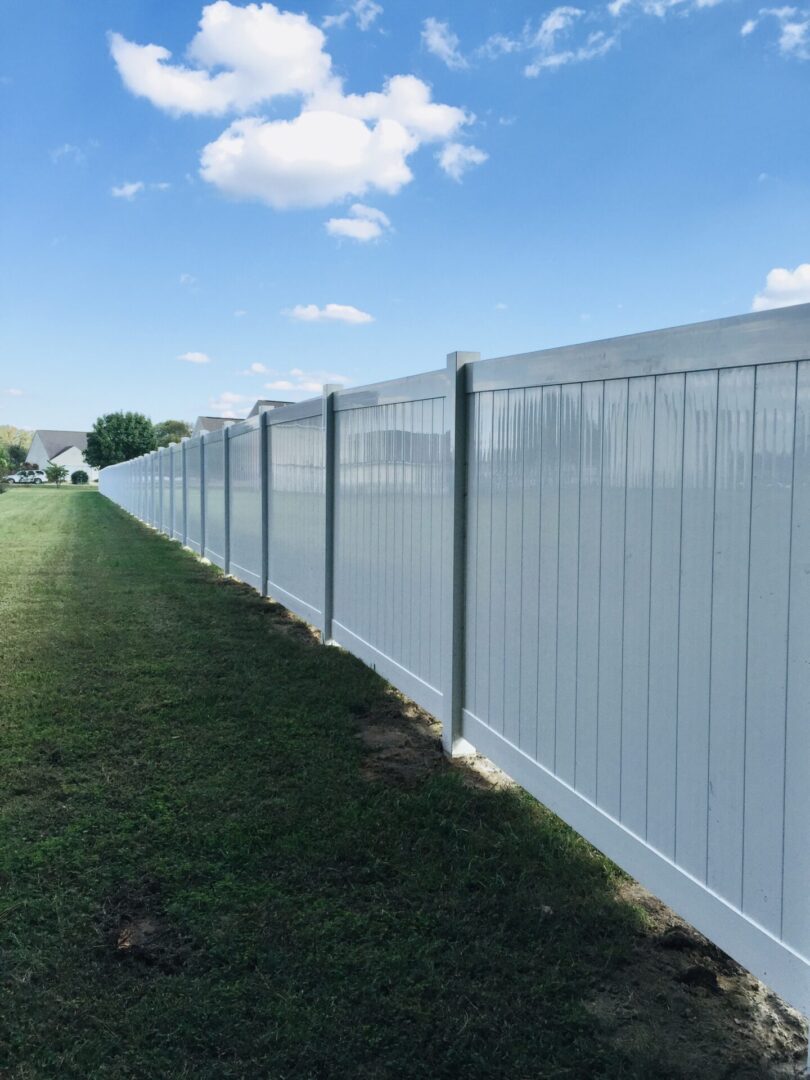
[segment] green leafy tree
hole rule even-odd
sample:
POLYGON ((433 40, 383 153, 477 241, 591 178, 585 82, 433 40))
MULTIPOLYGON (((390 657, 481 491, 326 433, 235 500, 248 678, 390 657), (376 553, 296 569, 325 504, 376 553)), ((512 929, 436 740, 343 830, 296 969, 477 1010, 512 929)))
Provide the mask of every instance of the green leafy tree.
POLYGON ((73 485, 78 485, 87 484, 89 480, 88 474, 83 470, 77 470, 72 473, 70 478, 73 485))
POLYGON ((8 455, 12 470, 16 470, 22 467, 26 461, 27 451, 24 447, 18 444, 11 444, 6 448, 8 455))
POLYGON ((45 470, 46 478, 50 483, 55 483, 58 487, 68 476, 68 469, 64 466, 56 464, 49 464, 45 470))
POLYGON ((187 422, 178 420, 167 420, 154 425, 154 430, 157 447, 164 447, 170 444, 179 442, 184 438, 190 437, 192 433, 192 428, 187 422))
POLYGON ((9 456, 5 447, 0 444, 0 480, 12 471, 12 468, 9 456))
POLYGON ((87 448, 84 454, 85 461, 93 467, 102 468, 135 458, 156 448, 154 427, 149 419, 140 413, 126 412, 116 412, 98 418, 88 436, 87 448))

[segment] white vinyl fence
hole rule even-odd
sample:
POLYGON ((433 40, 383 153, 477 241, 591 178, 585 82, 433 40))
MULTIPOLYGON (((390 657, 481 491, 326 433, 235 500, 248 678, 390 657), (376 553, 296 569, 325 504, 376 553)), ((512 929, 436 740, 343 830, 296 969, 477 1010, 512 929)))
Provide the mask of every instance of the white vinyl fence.
POLYGON ((114 502, 308 620, 442 720, 447 752, 477 748, 802 1012, 810 1013, 810 304, 779 311, 482 362, 470 353, 452 353, 444 370, 358 389, 325 388, 322 398, 292 405, 102 471, 101 490, 114 502))

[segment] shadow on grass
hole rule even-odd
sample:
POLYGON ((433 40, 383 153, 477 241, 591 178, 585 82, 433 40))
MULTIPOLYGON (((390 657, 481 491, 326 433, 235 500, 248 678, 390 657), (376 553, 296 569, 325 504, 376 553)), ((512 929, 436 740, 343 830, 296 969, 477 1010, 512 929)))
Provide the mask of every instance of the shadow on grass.
MULTIPOLYGON (((319 648, 299 622, 98 499, 71 500, 61 519, 38 523, 56 530, 45 567, 22 541, 4 548, 35 586, 11 592, 16 632, 3 657, 17 673, 5 697, 4 840, 0 842, 4 997, 0 1036, 8 1077, 383 1078, 603 1078, 693 1076, 652 1038, 624 1048, 593 1004, 631 965, 645 923, 639 909, 617 899, 618 871, 543 807, 516 788, 489 788, 441 758, 435 729, 362 663, 340 650, 319 648)), ((705 1059, 704 1076, 733 1076, 722 1048, 705 1059)))

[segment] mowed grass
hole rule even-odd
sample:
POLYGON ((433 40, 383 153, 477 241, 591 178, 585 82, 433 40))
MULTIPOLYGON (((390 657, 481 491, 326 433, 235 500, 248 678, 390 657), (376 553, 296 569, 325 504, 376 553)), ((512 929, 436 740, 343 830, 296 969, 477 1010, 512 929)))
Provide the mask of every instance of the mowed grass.
POLYGON ((9 1078, 81 1077, 306 1078, 614 1078, 670 1075, 622 1054, 586 1007, 600 985, 628 958, 639 915, 614 897, 616 870, 527 795, 470 787, 459 768, 437 768, 409 786, 367 777, 357 719, 391 711, 390 691, 376 675, 341 650, 323 648, 283 629, 271 605, 135 522, 93 490, 11 491, 0 497, 0 981, 0 1075, 9 1078), (126 937, 142 930, 152 943, 142 951, 126 937))

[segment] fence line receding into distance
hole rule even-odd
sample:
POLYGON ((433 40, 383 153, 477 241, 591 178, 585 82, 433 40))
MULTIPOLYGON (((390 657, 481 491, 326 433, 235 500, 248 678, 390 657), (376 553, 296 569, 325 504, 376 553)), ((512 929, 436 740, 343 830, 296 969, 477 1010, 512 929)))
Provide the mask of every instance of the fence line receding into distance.
POLYGON ((494 761, 614 860, 803 1012, 810 1013, 810 305, 483 362, 473 353, 452 353, 445 369, 356 389, 326 388, 323 397, 281 408, 102 471, 100 490, 117 504, 313 623, 441 720, 448 752, 471 745, 494 761))

